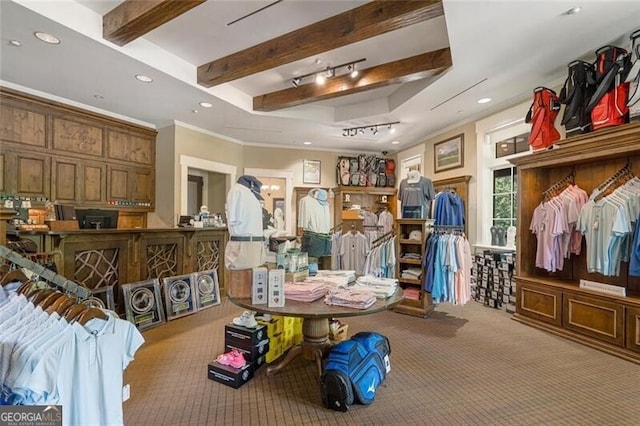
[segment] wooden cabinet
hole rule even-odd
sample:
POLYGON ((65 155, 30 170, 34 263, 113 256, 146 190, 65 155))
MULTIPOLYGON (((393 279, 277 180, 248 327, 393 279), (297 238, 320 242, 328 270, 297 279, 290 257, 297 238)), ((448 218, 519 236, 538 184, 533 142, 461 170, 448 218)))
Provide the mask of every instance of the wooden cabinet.
POLYGON ((358 217, 358 211, 352 208, 357 205, 362 209, 377 213, 381 210, 387 208, 394 218, 396 217, 396 189, 384 187, 348 187, 340 186, 332 189, 335 198, 334 205, 334 226, 341 224, 344 231, 354 228, 362 232, 365 230, 362 223, 362 219, 358 217))
POLYGON ((0 87, 0 192, 11 197, 43 198, 78 207, 105 208, 143 212, 153 211, 155 202, 155 141, 156 131, 56 102, 0 87))
POLYGON ((586 257, 589 249, 583 239, 582 254, 566 259, 563 270, 551 273, 535 266, 537 242, 536 237, 529 229, 534 210, 542 200, 544 191, 566 176, 572 174, 577 185, 589 193, 612 176, 625 165, 640 165, 640 123, 633 123, 559 141, 556 149, 534 153, 511 160, 517 167, 518 179, 518 202, 516 268, 515 279, 517 288, 515 320, 552 332, 640 364, 640 277, 629 276, 628 263, 623 262, 618 276, 608 276, 587 272, 586 257), (580 280, 593 281, 625 289, 626 297, 579 288, 580 280))
POLYGON ((423 276, 424 272, 422 266, 426 250, 427 220, 421 219, 396 219, 396 271, 398 280, 401 287, 406 290, 418 291, 419 299, 413 299, 408 297, 409 293, 408 291, 402 302, 394 310, 398 312, 422 317, 426 317, 432 312, 434 308, 430 294, 423 291, 423 276), (420 271, 420 279, 416 279, 403 277, 403 271, 412 268, 420 271), (414 255, 408 258, 402 256, 410 253, 414 255), (418 238, 417 232, 420 233, 418 238))

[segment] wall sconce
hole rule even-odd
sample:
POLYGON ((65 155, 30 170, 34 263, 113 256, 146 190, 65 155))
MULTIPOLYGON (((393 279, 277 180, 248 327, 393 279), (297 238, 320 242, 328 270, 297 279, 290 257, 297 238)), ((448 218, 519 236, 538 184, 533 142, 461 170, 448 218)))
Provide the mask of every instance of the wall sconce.
POLYGON ((269 197, 271 196, 272 192, 278 191, 280 188, 280 186, 278 185, 262 185, 261 190, 262 191, 266 192, 269 197))
POLYGON ((394 122, 380 123, 372 125, 355 127, 351 128, 347 128, 343 129, 342 135, 346 137, 347 136, 353 137, 359 134, 364 134, 366 129, 370 130, 375 137, 379 132, 379 128, 383 128, 386 127, 389 131, 389 133, 395 133, 396 129, 392 126, 401 122, 396 121, 394 122))
POLYGON ((359 75, 356 69, 356 64, 367 60, 365 57, 357 60, 341 64, 333 67, 329 66, 322 70, 295 77, 292 80, 293 87, 299 87, 305 78, 314 77, 315 82, 318 84, 324 84, 327 78, 335 77, 337 71, 344 69, 350 74, 351 78, 355 78, 359 75))

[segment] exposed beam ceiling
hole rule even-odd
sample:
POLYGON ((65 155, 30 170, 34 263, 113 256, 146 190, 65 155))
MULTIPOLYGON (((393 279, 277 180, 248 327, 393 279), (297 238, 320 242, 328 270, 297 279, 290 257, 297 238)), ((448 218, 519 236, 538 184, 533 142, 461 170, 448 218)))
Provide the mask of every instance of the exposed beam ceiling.
POLYGON ((351 44, 443 15, 442 1, 437 0, 428 0, 424 1, 375 1, 323 20, 227 56, 199 66, 197 72, 197 80, 200 85, 210 87, 231 81, 351 44))
POLYGON ((206 0, 126 0, 109 12, 103 17, 103 37, 108 40, 120 46, 122 46, 140 37, 156 28, 206 1, 206 0))
POLYGON ((327 80, 323 86, 314 82, 254 97, 253 102, 253 109, 257 111, 272 111, 353 94, 383 87, 393 84, 404 83, 440 74, 452 65, 450 48, 446 48, 435 51, 361 70, 355 80, 348 74, 334 77, 327 80))

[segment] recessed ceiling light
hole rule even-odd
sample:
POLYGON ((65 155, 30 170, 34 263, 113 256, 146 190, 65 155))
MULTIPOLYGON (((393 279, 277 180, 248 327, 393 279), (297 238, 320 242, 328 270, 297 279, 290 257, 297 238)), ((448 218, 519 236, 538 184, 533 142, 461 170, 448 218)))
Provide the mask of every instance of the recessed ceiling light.
POLYGON ((214 105, 213 104, 209 102, 202 101, 198 104, 202 107, 206 108, 210 108, 214 105))
POLYGON ((314 64, 321 64, 322 62, 323 61, 319 58, 316 58, 314 62, 316 63, 314 64))
POLYGON ((489 102, 493 99, 492 98, 484 97, 486 98, 481 98, 477 100, 477 103, 480 104, 484 104, 489 102))
POLYGON ((94 96, 93 94, 94 98, 99 99, 104 99, 104 97, 103 96, 98 94, 94 94, 94 96))
POLYGON ((313 143, 309 141, 306 141, 302 143, 305 145, 310 145, 313 143))
POLYGON ((35 31, 34 36, 40 40, 46 43, 53 44, 60 44, 60 40, 56 37, 50 34, 43 32, 36 32, 35 31))
POLYGON ((142 82, 148 83, 153 82, 153 79, 150 77, 145 75, 139 74, 135 76, 136 79, 142 82))
POLYGON ((192 113, 197 114, 199 111, 197 109, 193 109, 192 112, 192 113))
POLYGON ((9 43, 10 45, 15 47, 19 47, 21 46, 21 42, 17 40, 10 40, 9 43))
POLYGON ((400 142, 396 140, 397 141, 392 141, 391 144, 396 145, 398 145, 400 142))
POLYGON ((563 15, 573 15, 577 14, 581 11, 581 7, 574 7, 564 12, 563 15))

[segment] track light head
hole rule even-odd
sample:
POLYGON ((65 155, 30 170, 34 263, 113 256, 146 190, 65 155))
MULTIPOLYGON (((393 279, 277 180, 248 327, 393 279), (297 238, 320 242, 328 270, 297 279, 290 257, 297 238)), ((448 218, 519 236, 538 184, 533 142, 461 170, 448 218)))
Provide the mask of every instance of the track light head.
POLYGON ((325 83, 326 80, 324 75, 322 73, 318 73, 317 75, 316 73, 315 81, 316 83, 321 85, 325 83))
POLYGON ((335 68, 329 67, 327 67, 325 73, 325 77, 327 78, 331 78, 335 76, 335 68))
POLYGON ((350 74, 350 77, 353 78, 357 77, 358 73, 357 69, 356 68, 356 64, 354 63, 352 64, 347 65, 347 69, 350 74))
POLYGON ((299 86, 301 82, 301 78, 299 77, 295 77, 294 79, 293 77, 292 83, 293 87, 297 87, 299 86))

